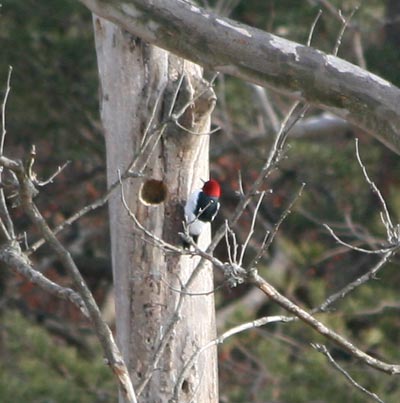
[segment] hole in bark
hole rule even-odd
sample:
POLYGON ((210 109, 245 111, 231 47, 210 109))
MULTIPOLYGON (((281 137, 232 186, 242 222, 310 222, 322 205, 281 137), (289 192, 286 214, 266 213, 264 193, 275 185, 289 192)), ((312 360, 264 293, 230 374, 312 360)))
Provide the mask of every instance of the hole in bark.
POLYGON ((182 387, 181 387, 183 392, 186 394, 188 394, 190 390, 189 386, 189 382, 186 380, 185 379, 182 383, 182 387))
POLYGON ((165 201, 167 196, 168 192, 167 186, 163 183, 165 182, 158 180, 154 179, 150 179, 145 181, 142 186, 140 190, 140 194, 139 194, 141 202, 147 205, 157 205, 165 201))

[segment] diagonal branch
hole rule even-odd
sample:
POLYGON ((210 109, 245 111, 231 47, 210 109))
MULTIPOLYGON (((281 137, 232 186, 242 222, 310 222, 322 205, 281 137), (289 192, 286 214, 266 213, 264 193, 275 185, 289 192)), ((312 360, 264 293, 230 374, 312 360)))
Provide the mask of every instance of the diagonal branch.
POLYGON ((86 306, 80 295, 70 288, 63 287, 50 280, 41 273, 33 268, 31 263, 25 255, 24 255, 16 242, 13 242, 8 245, 0 249, 0 260, 8 267, 16 271, 33 283, 37 284, 40 287, 51 294, 57 296, 57 297, 72 302, 87 318, 89 315, 86 306))
MULTIPOLYGON (((14 227, 7 207, 3 187, 0 190, 0 225, 1 231, 6 239, 10 240, 15 238, 14 227)), ((11 87, 11 80, 12 68, 10 65, 9 68, 5 92, 3 100, 1 106, 1 127, 0 150, 0 156, 3 157, 5 139, 7 131, 6 128, 6 109, 8 97, 10 93, 11 87)), ((2 176, 3 167, 0 167, 0 183, 4 182, 2 176)))
POLYGON ((310 345, 319 352, 325 355, 332 366, 338 371, 343 374, 350 384, 379 403, 385 403, 376 394, 371 392, 355 381, 348 372, 343 369, 334 359, 328 350, 324 345, 315 344, 310 345))
POLYGON ((177 403, 178 401, 179 391, 181 390, 184 379, 188 371, 194 365, 200 354, 209 348, 224 343, 224 341, 230 337, 248 330, 260 327, 272 323, 284 323, 292 321, 292 318, 284 316, 266 316, 261 318, 233 327, 216 338, 212 340, 203 346, 199 347, 192 355, 183 368, 179 376, 174 389, 174 397, 171 403, 177 403))
POLYGON ((57 238, 51 229, 33 201, 33 197, 37 192, 22 163, 10 160, 4 157, 0 156, 0 165, 13 171, 18 179, 20 190, 20 198, 21 206, 32 222, 39 230, 44 238, 55 253, 71 277, 75 286, 83 300, 97 336, 103 349, 107 361, 119 382, 122 391, 127 400, 131 403, 137 403, 136 395, 126 366, 115 342, 110 329, 102 319, 100 310, 73 259, 69 253, 57 238))
POLYGON ((96 14, 115 23, 131 33, 148 42, 208 68, 235 76, 244 80, 263 86, 268 86, 315 106, 329 111, 343 118, 376 137, 391 149, 400 152, 400 111, 397 107, 400 101, 400 90, 385 80, 344 60, 304 45, 299 44, 220 16, 183 0, 167 0, 152 2, 145 0, 78 0, 96 14))
POLYGON ((357 358, 364 363, 378 370, 391 374, 400 374, 400 365, 390 364, 377 359, 369 355, 358 348, 342 336, 335 332, 329 328, 306 311, 292 302, 281 294, 270 284, 253 270, 249 274, 249 281, 258 287, 262 291, 272 300, 289 312, 290 312, 322 335, 350 353, 353 357, 357 358))
MULTIPOLYGON (((213 264, 213 266, 221 270, 227 278, 228 283, 234 286, 245 281, 256 286, 275 303, 294 315, 298 319, 314 329, 320 334, 326 338, 350 353, 354 357, 373 368, 389 374, 400 374, 400 365, 390 364, 375 358, 361 350, 345 338, 324 324, 298 305, 292 302, 283 295, 253 269, 248 270, 236 264, 224 263, 206 251, 201 250, 192 240, 191 245, 194 249, 193 254, 199 256, 213 264)), ((167 248, 172 250, 176 248, 150 233, 147 229, 144 233, 153 240, 158 247, 164 250, 167 248)), ((190 278, 184 287, 187 288, 190 284, 190 278)), ((176 316, 179 312, 179 306, 176 310, 176 316)), ((181 297, 178 306, 183 301, 181 297)), ((295 320, 295 317, 287 320, 295 320)), ((134 221, 137 226, 137 220, 134 221)))
POLYGON ((340 290, 329 296, 321 305, 311 311, 313 314, 319 312, 326 312, 331 305, 340 299, 342 299, 351 292, 355 289, 364 284, 371 279, 376 278, 377 273, 384 265, 390 258, 394 253, 390 251, 384 254, 378 262, 367 272, 359 277, 355 280, 349 283, 340 290))

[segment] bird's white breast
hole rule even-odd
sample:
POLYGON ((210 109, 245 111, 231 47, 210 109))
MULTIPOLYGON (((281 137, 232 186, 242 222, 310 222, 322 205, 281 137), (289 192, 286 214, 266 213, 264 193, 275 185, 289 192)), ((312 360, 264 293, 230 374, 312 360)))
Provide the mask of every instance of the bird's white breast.
POLYGON ((194 213, 195 209, 196 211, 197 201, 201 190, 196 190, 190 195, 184 208, 186 224, 188 225, 188 230, 190 235, 200 235, 203 229, 206 224, 205 222, 199 220, 194 213))

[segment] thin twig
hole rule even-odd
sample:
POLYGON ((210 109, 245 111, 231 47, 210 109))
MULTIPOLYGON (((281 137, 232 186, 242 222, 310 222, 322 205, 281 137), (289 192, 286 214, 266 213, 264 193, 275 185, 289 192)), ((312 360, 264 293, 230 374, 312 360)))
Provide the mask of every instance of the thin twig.
POLYGON ((170 117, 172 116, 174 108, 175 108, 179 92, 180 92, 184 78, 186 77, 186 74, 184 70, 184 64, 183 66, 183 70, 181 74, 175 91, 171 100, 169 111, 167 116, 170 117))
MULTIPOLYGON (((342 336, 325 325, 299 306, 291 301, 283 295, 264 279, 258 275, 257 271, 253 269, 249 271, 240 266, 223 263, 218 259, 207 252, 199 249, 195 243, 191 242, 194 249, 194 253, 211 262, 217 268, 221 269, 225 275, 228 273, 233 276, 237 277, 232 279, 237 282, 238 278, 245 280, 250 283, 255 285, 273 301, 314 329, 322 335, 332 341, 358 359, 364 363, 378 370, 391 374, 400 374, 400 365, 386 363, 371 356, 358 348, 342 336)), ((167 247, 174 248, 174 246, 166 243, 163 241, 160 245, 161 249, 167 247)), ((184 287, 187 287, 190 283, 191 277, 184 287)), ((182 302, 182 296, 178 304, 179 306, 182 302)), ((175 311, 178 316, 179 309, 175 311)), ((165 337, 162 342, 166 343, 165 337)))
POLYGON ((348 243, 340 239, 333 230, 328 224, 323 224, 323 225, 329 232, 334 239, 340 244, 350 249, 367 254, 384 254, 388 252, 392 252, 400 247, 398 246, 400 245, 394 245, 386 248, 382 248, 374 250, 371 250, 359 247, 348 243))
POLYGON ((315 318, 309 313, 294 303, 284 296, 263 278, 259 276, 255 270, 253 270, 248 275, 248 281, 254 284, 262 291, 273 301, 289 312, 293 314, 305 323, 314 329, 319 333, 339 346, 350 353, 354 357, 373 368, 389 374, 400 374, 400 365, 393 364, 389 364, 373 357, 358 348, 342 336, 331 329, 315 318))
POLYGON ((369 176, 366 168, 361 159, 359 149, 359 142, 357 138, 355 140, 356 154, 357 160, 362 170, 365 179, 371 188, 373 192, 377 195, 382 207, 382 211, 381 215, 382 221, 387 230, 388 240, 390 243, 393 242, 393 238, 394 234, 393 233, 395 228, 392 222, 386 203, 381 193, 375 183, 371 180, 369 176))
POLYGON ((259 100, 259 102, 266 119, 269 121, 272 128, 275 133, 279 131, 280 125, 279 119, 273 107, 268 95, 267 89, 255 84, 251 84, 251 88, 252 87, 259 100))
MULTIPOLYGON (((155 118, 156 113, 158 109, 158 107, 163 97, 166 86, 166 84, 160 91, 157 97, 154 105, 149 119, 143 134, 141 142, 141 148, 143 148, 145 143, 147 139, 147 136, 150 130, 152 124, 155 118)), ((178 84, 178 88, 177 90, 178 92, 181 84, 178 84)), ((183 76, 182 74, 181 79, 181 81, 183 76)))
POLYGON ((38 180, 35 181, 35 184, 42 187, 48 185, 49 183, 53 183, 54 179, 68 166, 71 161, 66 161, 63 165, 58 167, 56 171, 46 180, 42 181, 38 180))
POLYGON ((193 297, 200 296, 207 296, 213 294, 217 291, 223 287, 223 285, 221 285, 212 289, 212 290, 201 292, 193 292, 185 291, 183 288, 179 289, 174 287, 166 281, 163 279, 160 280, 168 287, 168 288, 177 293, 183 294, 189 296, 195 296, 193 297))
MULTIPOLYGON (((9 241, 15 239, 15 235, 14 226, 12 221, 7 207, 6 200, 3 187, 1 187, 0 192, 0 227, 3 233, 5 238, 9 241)), ((10 93, 11 88, 11 84, 12 66, 9 66, 8 74, 7 78, 5 94, 2 103, 1 107, 2 121, 2 126, 0 144, 0 156, 3 157, 5 139, 7 131, 6 126, 6 109, 8 97, 10 93)), ((0 183, 2 183, 3 177, 2 179, 3 165, 0 165, 0 183)))
POLYGON ((83 300, 90 317, 93 327, 102 347, 107 360, 117 379, 126 399, 130 402, 137 403, 136 395, 128 371, 121 354, 114 340, 111 330, 102 319, 100 310, 94 299, 92 294, 70 254, 57 238, 49 226, 32 199, 36 191, 33 184, 23 166, 22 163, 16 163, 10 164, 4 157, 0 157, 0 161, 4 161, 10 167, 14 166, 13 170, 19 181, 21 205, 33 224, 38 228, 42 235, 56 255, 71 277, 75 286, 83 300))
POLYGON ((253 268, 256 267, 260 259, 267 249, 268 250, 275 238, 275 237, 279 230, 281 225, 286 219, 291 212, 294 206, 297 201, 301 196, 305 186, 305 183, 303 183, 300 188, 296 195, 285 210, 284 210, 279 219, 271 231, 267 231, 260 248, 257 254, 248 265, 249 268, 253 268))
POLYGON ((228 255, 228 262, 229 260, 230 264, 233 264, 234 260, 233 261, 232 250, 235 254, 236 250, 236 245, 233 245, 233 249, 232 247, 229 240, 230 229, 227 220, 225 220, 225 240, 226 248, 228 255))
POLYGON ((367 65, 366 58, 365 58, 363 46, 361 33, 359 29, 354 29, 353 34, 352 43, 354 52, 356 57, 357 63, 362 69, 367 70, 368 70, 367 65))
MULTIPOLYGON (((342 39, 346 29, 354 15, 358 10, 360 6, 361 5, 357 5, 352 11, 347 19, 343 18, 342 19, 343 23, 341 29, 337 38, 333 52, 333 56, 337 56, 342 39)), ((339 12, 341 16, 341 12, 339 10, 339 12)))
MULTIPOLYGON (((220 73, 215 73, 214 75, 208 83, 203 90, 198 93, 193 97, 186 102, 177 113, 172 113, 167 117, 172 119, 172 123, 179 119, 192 104, 206 93, 209 89, 213 87, 215 81, 219 74, 220 73)), ((175 104, 171 109, 173 110, 175 106, 175 104)))
POLYGON ((32 266, 31 262, 29 260, 22 252, 19 246, 16 242, 11 242, 10 244, 0 249, 0 259, 7 267, 11 268, 47 292, 60 298, 71 302, 87 317, 89 317, 85 304, 80 295, 70 288, 60 286, 46 277, 32 266))
POLYGON ((331 305, 339 300, 344 298, 351 292, 355 289, 364 284, 371 279, 376 278, 377 273, 390 258, 393 254, 393 252, 388 252, 384 254, 377 264, 372 267, 368 272, 351 282, 345 286, 340 290, 328 297, 320 306, 316 308, 311 311, 312 314, 320 312, 326 312, 331 305))
POLYGON ((318 13, 313 22, 311 26, 311 27, 307 41, 307 46, 310 48, 313 35, 316 25, 320 18, 322 14, 322 10, 320 8, 318 12, 318 13))
MULTIPOLYGON (((290 122, 290 119, 294 114, 300 102, 296 101, 290 109, 282 123, 279 131, 276 136, 270 152, 266 161, 262 167, 257 177, 250 188, 248 190, 245 196, 241 199, 234 212, 229 220, 229 224, 231 227, 235 225, 241 215, 254 196, 265 179, 280 160, 285 142, 286 139, 290 130, 293 126, 304 114, 308 106, 302 107, 290 122)), ((213 251, 225 234, 225 225, 222 225, 216 232, 210 245, 208 247, 206 252, 210 253, 213 251)))
POLYGON ((384 403, 385 402, 376 395, 376 394, 369 391, 361 385, 354 380, 349 373, 345 370, 337 363, 329 352, 325 345, 317 344, 311 344, 312 347, 319 352, 325 355, 332 366, 342 374, 343 374, 348 381, 352 385, 362 392, 367 395, 374 400, 380 403, 384 403))
POLYGON ((200 347, 196 350, 185 364, 180 373, 176 382, 172 402, 179 402, 179 393, 182 388, 182 384, 185 378, 187 373, 201 354, 206 350, 214 346, 221 344, 228 338, 234 335, 241 333, 245 331, 266 325, 271 323, 275 323, 279 322, 284 323, 292 320, 285 316, 267 316, 259 319, 242 324, 234 327, 225 332, 221 335, 215 339, 200 347))
MULTIPOLYGON (((139 151, 135 154, 127 168, 121 176, 122 182, 129 178, 143 177, 143 171, 147 164, 151 155, 163 134, 171 118, 173 110, 173 106, 171 106, 168 117, 156 127, 153 130, 149 135, 146 131, 146 139, 141 146, 139 151), (138 162, 141 156, 147 154, 146 160, 141 165, 138 169, 135 169, 138 162), (151 145, 151 149, 147 153, 147 148, 151 145)), ((120 179, 118 178, 114 183, 110 185, 107 191, 95 201, 79 210, 62 223, 53 229, 54 234, 57 234, 67 227, 71 225, 83 216, 92 211, 106 204, 115 190, 120 186, 120 179)), ((217 73, 212 79, 209 86, 198 94, 177 113, 174 114, 174 119, 179 119, 183 114, 192 101, 193 102, 205 93, 213 84, 217 76, 217 73)), ((29 255, 33 253, 45 243, 45 239, 40 239, 32 245, 28 253, 29 255)), ((161 91, 152 110, 151 116, 155 115, 159 102, 164 91, 161 91)), ((183 78, 182 75, 174 94, 174 100, 177 97, 183 78)), ((151 127, 148 125, 145 130, 150 131, 151 127)), ((4 165, 5 161, 0 165, 4 165)))
POLYGON ((196 132, 189 129, 180 124, 179 121, 174 118, 173 121, 176 125, 178 127, 184 131, 190 134, 198 136, 208 136, 213 134, 221 130, 222 129, 218 126, 215 128, 209 131, 205 132, 196 132))
POLYGON ((321 5, 327 9, 332 15, 342 23, 344 22, 343 16, 341 14, 338 9, 327 0, 307 0, 311 3, 315 5, 321 5))
POLYGON ((5 95, 4 96, 1 109, 2 115, 2 130, 0 144, 0 154, 2 157, 4 150, 4 146, 6 134, 6 107, 9 94, 11 89, 11 84, 10 86, 11 80, 12 70, 13 70, 12 66, 9 66, 8 74, 7 78, 5 95))
POLYGON ((238 245, 235 232, 230 228, 227 220, 225 220, 226 231, 225 234, 226 247, 228 252, 228 257, 229 263, 233 265, 237 262, 238 245))
MULTIPOLYGON (((163 330, 163 334, 158 344, 155 348, 153 357, 149 366, 143 376, 142 381, 137 388, 137 393, 139 397, 150 380, 153 373, 157 368, 158 364, 174 330, 179 320, 184 301, 186 296, 185 293, 191 283, 186 283, 181 289, 185 292, 180 292, 176 307, 170 321, 163 330)), ((179 253, 181 255, 185 253, 194 254, 191 252, 187 252, 162 240, 143 227, 137 219, 134 214, 130 215, 135 224, 145 236, 150 238, 154 244, 161 248, 165 252, 166 250, 179 253)), ((170 108, 169 115, 166 120, 166 123, 173 122, 178 119, 184 114, 186 110, 193 102, 204 94, 209 90, 217 76, 216 74, 207 87, 189 100, 177 113, 173 113, 175 106, 175 102, 172 103, 170 108)), ((124 202, 125 208, 128 207, 126 201, 124 202)), ((188 237, 188 241, 190 242, 192 238, 188 237)))
MULTIPOLYGON (((97 199, 95 201, 79 210, 63 222, 57 226, 53 229, 53 233, 56 235, 68 226, 72 225, 76 221, 89 212, 94 210, 106 204, 109 199, 114 191, 120 184, 119 180, 111 185, 105 194, 97 199)), ((29 255, 33 253, 39 249, 45 242, 44 237, 36 242, 32 245, 27 253, 29 255)))
POLYGON ((251 224, 247 237, 245 241, 241 246, 241 252, 238 261, 236 262, 238 265, 242 265, 245 252, 252 236, 254 233, 254 231, 257 215, 262 202, 266 192, 265 191, 261 192, 261 193, 255 209, 253 215, 251 224))
POLYGON ((127 212, 132 220, 139 229, 148 237, 152 239, 155 243, 157 245, 163 249, 174 252, 183 254, 185 252, 180 248, 175 247, 171 244, 164 241, 158 237, 142 225, 138 220, 136 216, 129 207, 126 200, 121 176, 119 171, 118 173, 119 175, 121 194, 121 199, 124 207, 127 212))
MULTIPOLYGON (((245 280, 250 283, 255 285, 273 301, 314 329, 323 336, 334 342, 355 357, 364 363, 378 370, 391 374, 400 374, 400 365, 390 364, 372 357, 358 348, 342 336, 331 329, 315 318, 309 313, 278 292, 275 288, 264 279, 258 275, 257 271, 253 269, 247 270, 241 266, 223 263, 207 251, 203 251, 192 241, 188 239, 193 247, 195 254, 210 262, 216 267, 222 270, 225 275, 232 276, 227 280, 233 280, 232 283, 237 283, 245 280)), ((174 250, 174 246, 163 241, 154 235, 149 234, 148 230, 143 231, 147 236, 151 236, 162 249, 168 248, 174 250)), ((167 341, 168 337, 163 337, 159 346, 156 352, 158 359, 167 341)), ((173 318, 177 318, 183 303, 183 295, 181 295, 173 318)), ((171 332, 175 325, 175 320, 172 320, 166 332, 171 332)), ((186 283, 185 289, 195 280, 193 274, 186 283)), ((152 372, 149 368, 149 372, 145 383, 147 383, 152 372)), ((141 392, 144 387, 144 383, 139 388, 141 392)), ((151 367, 155 368, 156 363, 151 367)))

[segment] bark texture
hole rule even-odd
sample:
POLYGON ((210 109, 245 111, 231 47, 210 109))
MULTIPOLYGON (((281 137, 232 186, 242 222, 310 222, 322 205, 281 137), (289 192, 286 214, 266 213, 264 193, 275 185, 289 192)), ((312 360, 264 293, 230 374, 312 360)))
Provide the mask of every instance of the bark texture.
POLYGON ((400 111, 397 106, 400 102, 400 90, 388 82, 344 60, 322 52, 216 15, 183 0, 131 0, 129 3, 123 0, 79 0, 93 11, 147 41, 206 67, 232 75, 263 86, 269 86, 331 112, 372 134, 394 151, 400 153, 400 111))
MULTIPOLYGON (((194 351, 215 337, 215 320, 213 295, 192 297, 178 293, 170 288, 178 289, 189 278, 198 260, 166 253, 144 239, 145 235, 132 222, 122 204, 118 190, 111 199, 109 208, 117 325, 117 339, 135 386, 140 391, 142 382, 151 377, 138 398, 140 402, 164 403, 170 401, 181 369, 194 351), (159 344, 166 341, 163 352, 155 357, 159 344), (180 312, 175 312, 181 297, 183 302, 180 312)), ((103 19, 94 16, 94 24, 101 90, 101 114, 106 139, 108 182, 112 185, 118 178, 118 170, 124 172, 140 148, 145 130, 156 101, 161 98, 152 126, 159 124, 170 107, 173 95, 181 76, 185 73, 177 101, 178 108, 197 95, 202 94, 185 112, 179 122, 192 131, 201 133, 209 131, 210 117, 215 101, 214 93, 205 84, 200 67, 170 54, 166 51, 146 44, 126 31, 103 19)), ((201 179, 208 179, 208 158, 209 136, 191 134, 170 124, 152 152, 148 149, 139 159, 135 169, 139 169, 148 161, 143 178, 130 179, 124 182, 125 197, 130 208, 142 225, 157 236, 173 244, 180 245, 178 232, 182 231, 183 209, 182 204, 193 189, 201 186, 201 179), (157 186, 162 184, 167 190, 166 201, 150 206, 141 199, 149 197, 140 193, 144 183, 157 186)), ((204 353, 190 372, 179 391, 178 402, 217 402, 216 350, 212 349, 204 353)), ((212 269, 208 265, 199 275, 190 287, 191 292, 203 292, 213 289, 212 269)), ((202 243, 209 242, 210 233, 202 235, 202 243)))

